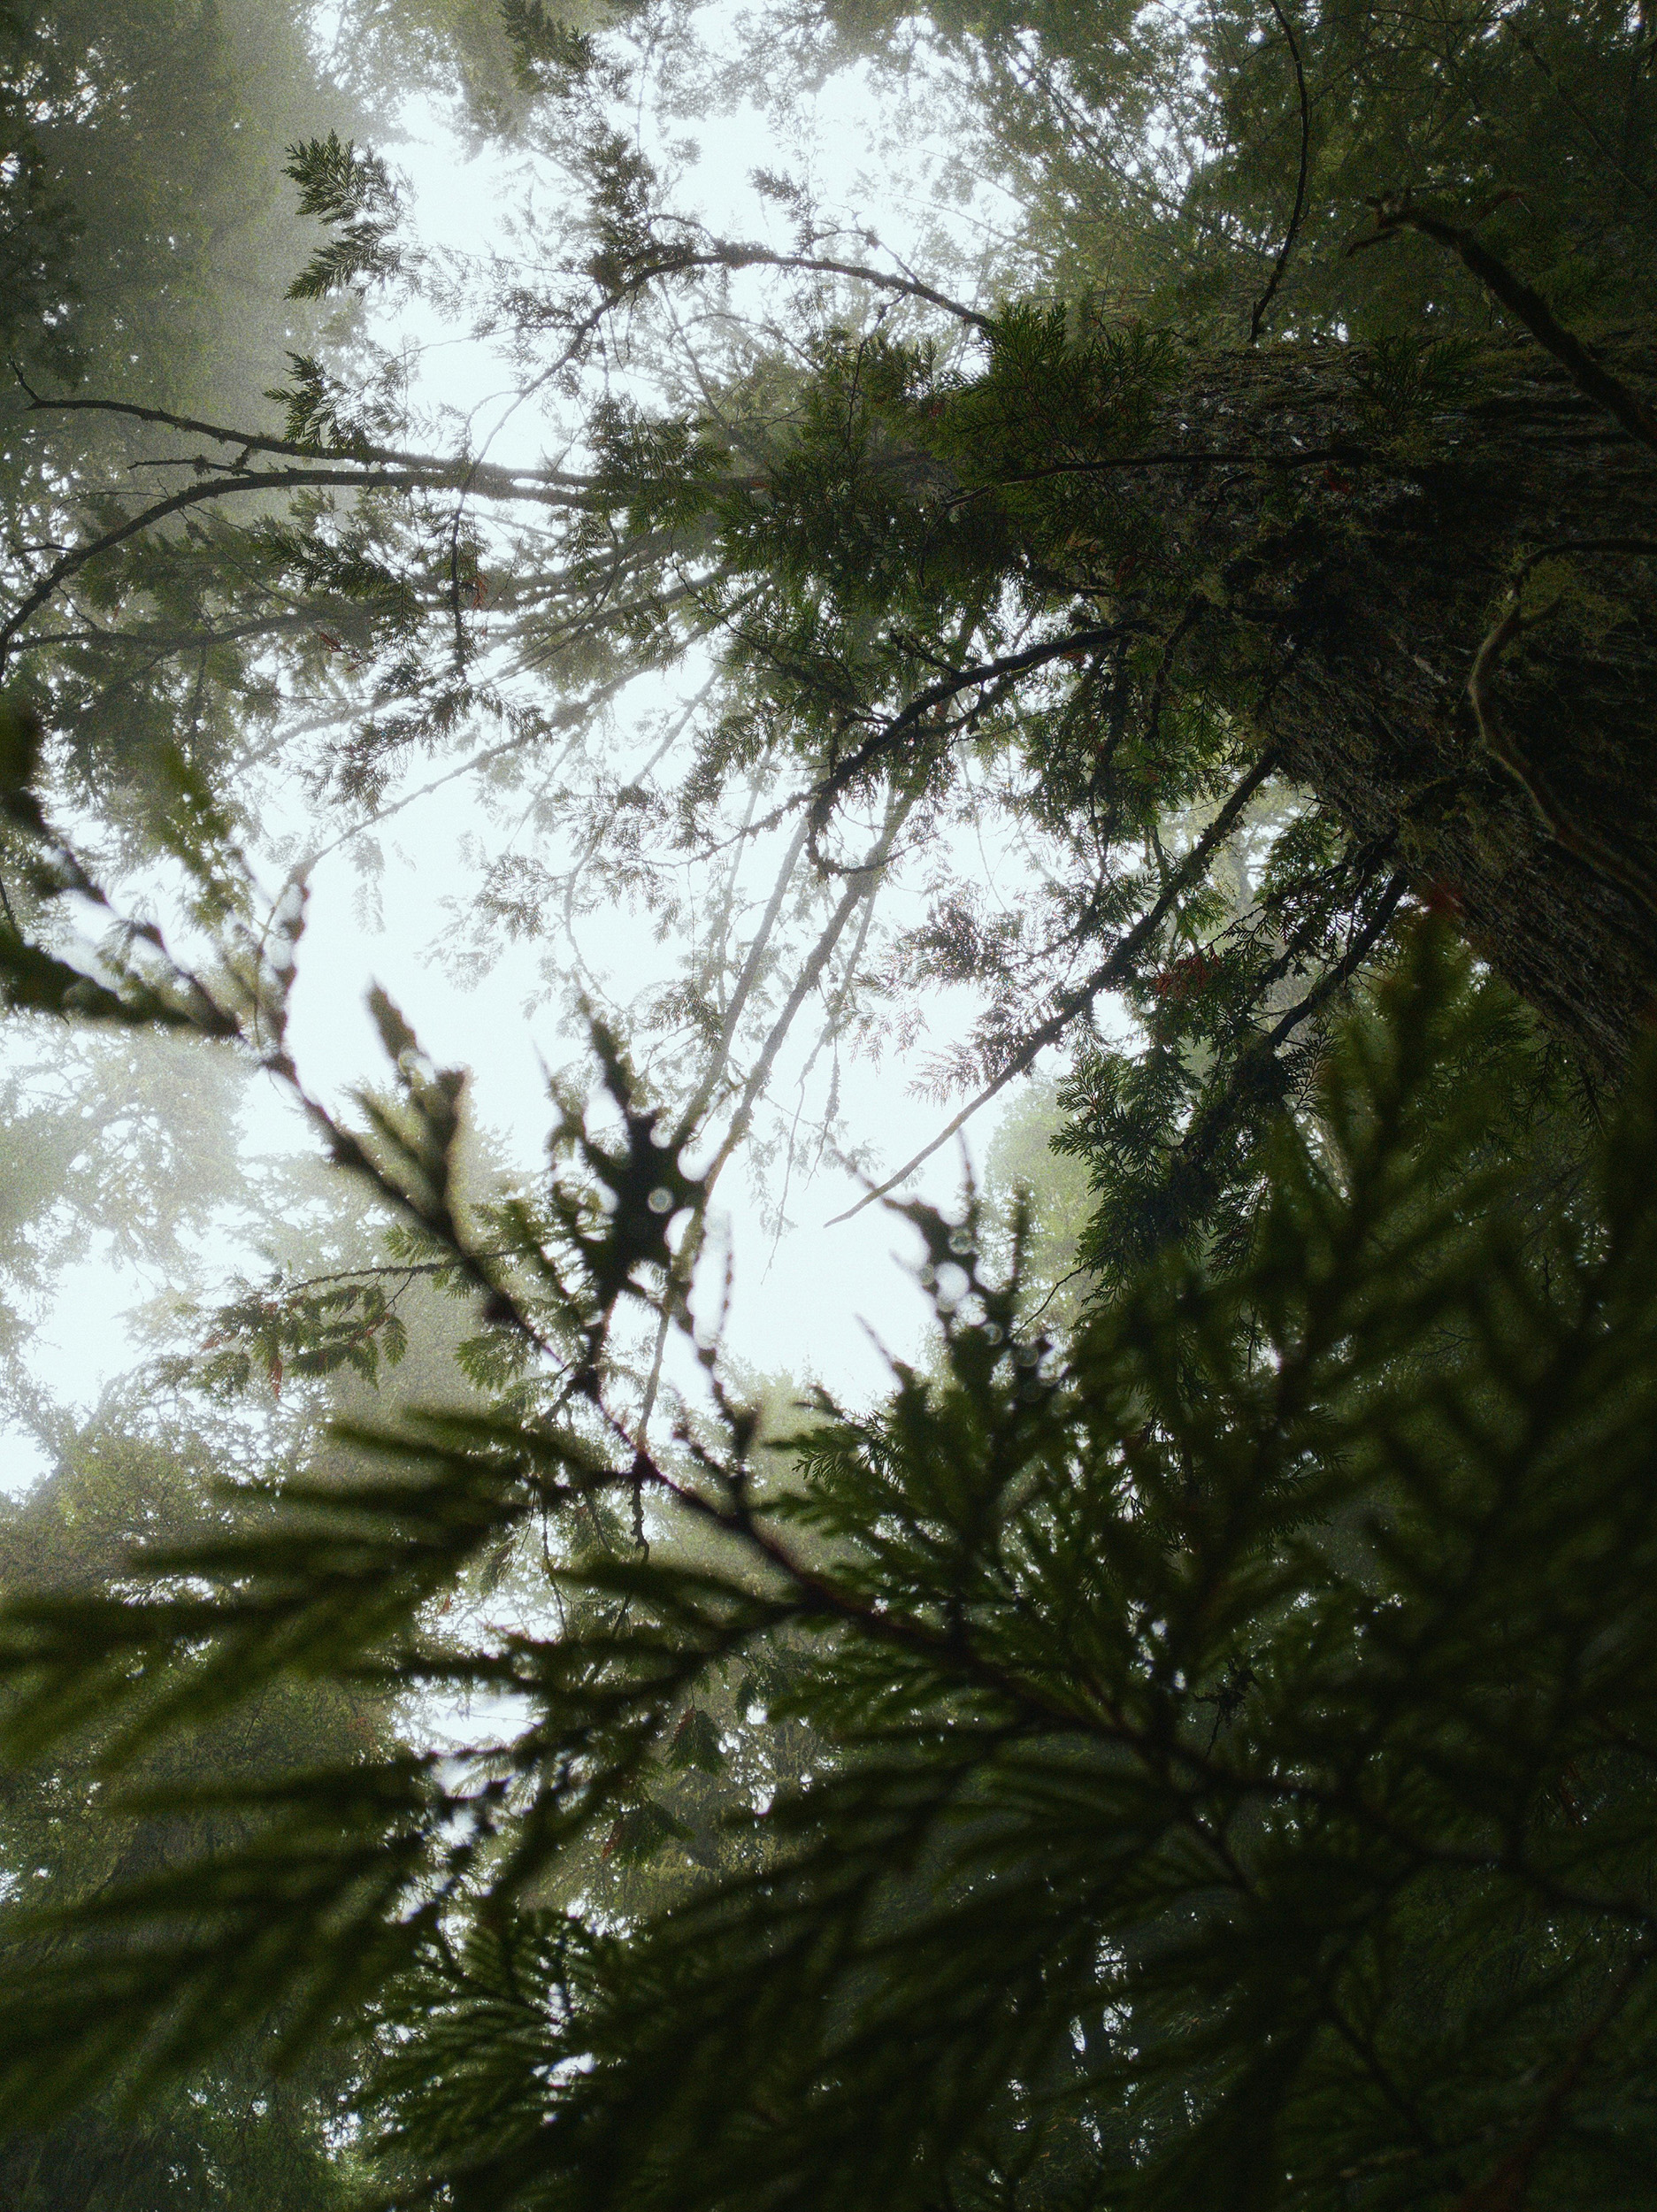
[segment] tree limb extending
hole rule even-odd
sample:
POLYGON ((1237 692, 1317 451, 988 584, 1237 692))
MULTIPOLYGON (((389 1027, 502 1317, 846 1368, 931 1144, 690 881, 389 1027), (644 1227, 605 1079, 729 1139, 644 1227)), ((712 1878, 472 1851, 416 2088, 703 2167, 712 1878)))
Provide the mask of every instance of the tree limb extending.
POLYGON ((1474 276, 1507 309, 1566 369, 1578 388, 1642 443, 1657 452, 1657 416, 1634 391, 1605 368, 1582 342, 1555 318, 1544 297, 1522 280, 1468 228, 1456 226, 1407 198, 1398 201, 1375 200, 1377 231, 1351 243, 1348 254, 1378 244, 1404 227, 1413 228, 1456 252, 1474 276))
POLYGON ((1270 0, 1287 43, 1296 79, 1300 111, 1300 151, 1296 196, 1288 227, 1269 280, 1251 313, 1249 343, 1256 342, 1262 332, 1266 311, 1278 288, 1288 265, 1296 241, 1304 210, 1309 165, 1310 126, 1309 100, 1301 56, 1293 28, 1280 0, 1270 0))
POLYGON ((1179 895, 1204 872, 1213 853, 1235 826, 1250 801, 1279 764, 1275 749, 1261 754, 1170 876, 1160 896, 1083 984, 1063 993, 1056 1013, 1027 1035, 999 1073, 903 1166, 824 1225, 832 1227, 850 1219, 901 1184, 1017 1076, 1028 1071, 1042 1050, 1058 1040, 1075 1019, 1087 1012, 1103 992, 1128 979, 1137 956, 1165 918, 1179 895))

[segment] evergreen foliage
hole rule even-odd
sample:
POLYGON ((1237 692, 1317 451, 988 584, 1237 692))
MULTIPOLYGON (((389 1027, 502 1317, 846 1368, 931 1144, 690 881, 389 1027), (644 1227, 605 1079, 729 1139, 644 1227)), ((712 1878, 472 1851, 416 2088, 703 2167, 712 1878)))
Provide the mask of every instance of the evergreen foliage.
MULTIPOLYGON (((470 1946, 419 1979, 387 2079, 393 2143, 433 2162, 462 2201, 574 2205, 1089 2204, 1638 2204, 1650 2165, 1649 1468, 1652 1290, 1648 1107, 1632 1104, 1594 1201, 1537 1223, 1510 1167, 1478 1167, 1489 1095, 1454 1064, 1470 1044, 1500 1070, 1509 1017, 1488 986, 1471 998, 1430 930, 1330 1057, 1317 1144, 1280 1129, 1269 1215, 1247 1263, 1217 1276, 1173 1255, 1093 1322, 1064 1363, 1013 1333, 1008 1295, 974 1279, 970 1233, 927 1220, 948 1345, 944 1370, 871 1421, 830 1419, 801 1440, 801 1482, 748 1539, 824 1661, 796 1666, 777 1702, 823 1746, 808 1785, 768 1807, 764 1868, 712 1886, 622 1938, 543 1914, 502 1932, 487 1912, 470 1946)), ((610 1586, 633 1597, 639 1637, 595 1639, 592 1661, 640 1664, 704 1596, 705 1571, 656 1555, 610 1586)), ((742 1474, 702 1463, 701 1495, 741 1518, 742 1474)))
MULTIPOLYGON (((257 803, 222 765, 236 729, 264 730, 287 788, 303 774, 340 814, 316 842, 368 845, 422 755, 530 799, 547 856, 488 868, 473 915, 476 958, 510 935, 548 940, 603 887, 648 903, 686 954, 648 1023, 663 1084, 685 1099, 744 1098, 725 1138, 747 1142, 784 1037, 825 972, 834 1010, 821 1043, 911 1016, 917 986, 970 980, 985 1016, 940 1085, 995 1096, 1055 1042, 1080 1049, 1078 1125, 1112 1194, 1087 1251, 1133 1261, 1165 1234, 1240 1234, 1262 1118, 1306 1079, 1324 1019, 1384 944, 1408 891, 1453 902, 1481 950, 1600 1083, 1620 1074, 1657 968, 1649 791, 1634 741, 1652 686, 1653 481, 1641 433, 1650 120, 1643 35, 1619 16, 1536 6, 1446 19, 1444 50, 1365 11, 1289 16, 937 18, 930 50, 971 60, 978 113, 1062 250, 1016 256, 965 300, 823 219, 788 179, 765 181, 786 239, 729 238, 675 208, 669 180, 618 125, 659 36, 671 104, 702 83, 677 17, 576 24, 525 7, 495 27, 517 58, 527 144, 566 204, 533 251, 458 261, 404 235, 386 160, 338 131, 297 135, 288 167, 324 238, 295 280, 300 303, 374 296, 469 324, 547 422, 548 458, 502 462, 418 404, 393 343, 290 347, 288 380, 210 415, 89 393, 73 419, 150 426, 162 467, 148 502, 111 488, 27 571, 0 636, 52 733, 49 772, 65 798, 88 790, 107 708, 146 772, 116 807, 146 847, 165 840, 171 745, 234 808, 257 803), (1029 841, 1041 893, 993 929, 934 833, 969 820, 1029 841), (793 827, 763 947, 743 947, 719 900, 684 894, 684 871, 793 827), (610 718, 664 674, 689 694, 633 758, 610 718), (878 918, 884 882, 924 849, 932 912, 906 931, 878 918), (1108 1051, 1095 1017, 1117 995, 1146 1018, 1148 1053, 1108 1051), (767 272, 797 335, 786 348, 738 285, 767 272), (1137 273, 1087 270, 1106 208, 1137 273), (1617 149, 1592 160, 1582 119, 1607 111, 1620 86, 1617 149), (803 993, 753 988, 786 961, 803 993), (1276 843, 1238 858, 1267 819, 1276 843)), ((438 38, 441 9, 411 10, 410 38, 438 38)), ((841 29, 881 49, 881 24, 865 12, 841 29)))
MULTIPOLYGON (((349 2198, 353 2176, 338 2144, 357 2070, 345 2051, 318 2052, 285 2080, 274 2079, 254 2047, 221 2047, 205 2068, 166 2084, 137 2116, 96 2098, 50 2127, 11 2136, 0 2154, 0 2201, 19 2212, 96 2206, 98 2212, 224 2212, 253 2200, 280 2212, 333 2212, 349 2198)), ((196 1536, 222 1514, 212 1463, 197 1439, 131 1404, 108 1409, 60 1442, 58 1472, 29 1498, 0 1510, 0 1585, 97 1592, 127 1574, 134 1533, 157 1542, 196 1536)), ((214 1811, 134 1819, 113 1810, 96 1728, 77 1746, 26 1773, 10 1770, 0 1780, 0 1864, 5 1869, 4 1933, 11 1958, 39 1956, 39 1939, 23 1932, 27 1919, 221 1847, 238 1824, 214 1811)), ((334 1687, 292 1683, 272 1685, 225 1729, 179 1732, 127 1775, 129 1787, 160 1789, 301 1767, 344 1739, 371 1747, 384 1732, 383 1717, 364 1701, 334 1687)))
MULTIPOLYGON (((648 86, 667 119, 710 96, 692 10, 358 0, 327 84, 297 11, 105 10, 99 35, 0 4, 0 264, 22 379, 6 425, 7 584, 0 640, 0 1001, 35 1023, 94 1026, 117 1094, 150 1037, 238 1056, 295 1099, 380 1238, 237 1284, 150 1380, 268 1431, 258 1461, 149 1430, 119 1562, 41 1533, 84 1502, 68 1474, 4 1525, 0 2122, 20 2132, 0 2179, 27 2206, 125 2157, 133 2189, 327 2204, 361 2154, 386 2201, 533 2212, 1068 2212, 1086 2206, 1515 2212, 1645 2202, 1650 2139, 1657 1121, 1657 805, 1645 757, 1656 652, 1651 33, 1643 11, 1550 0, 1387 16, 1356 6, 802 8, 757 27, 740 93, 849 50, 936 87, 1022 198, 1025 229, 993 267, 941 250, 924 273, 771 175, 764 237, 721 235, 684 208, 633 119, 648 86), (924 1242, 939 1349, 871 1410, 819 1399, 782 1425, 726 1363, 702 1260, 718 1176, 768 1141, 787 1175, 840 1135, 838 1055, 969 982, 983 1013, 937 1085, 969 1100, 938 1140, 1061 1047, 1066 1152, 1095 1202, 1068 1309, 1037 1213, 900 1207, 924 1242), (648 910, 679 972, 629 1025, 580 1002, 595 1088, 555 1085, 546 1173, 514 1189, 470 1173, 465 1087, 381 992, 370 1002, 390 1072, 338 1112, 306 1087, 288 1033, 311 865, 460 774, 541 839, 487 867, 468 926, 475 957, 622 897, 648 910), (364 108, 403 67, 520 151, 557 211, 509 252, 444 256, 415 237, 364 108), (494 346, 545 449, 497 449, 410 382, 400 306, 494 346), (464 1307, 421 1409, 374 1413, 417 1282, 464 1307), (829 1095, 803 1142, 759 1119, 794 1031, 813 1018, 829 1095), (1030 856, 1030 895, 991 914, 950 833, 989 826, 1030 856), (305 785, 315 813, 273 902, 255 882, 261 803, 305 785), (213 255, 239 227, 271 281, 233 340, 213 255), (904 867, 925 871, 924 915, 900 927, 880 901, 904 867), (183 889, 177 930, 152 919, 147 871, 183 889)), ((50 1223, 27 1196, 4 1222, 12 1272, 50 1266, 50 1223)), ((203 1207, 236 1175, 211 1113, 203 1207)))
MULTIPOLYGON (((342 1683, 379 1699, 465 1695, 472 1732, 439 1751, 367 1751, 294 1772, 123 1783, 131 1812, 234 1820, 234 1838, 50 1916, 58 1941, 17 1962, 0 2021, 7 2113, 34 2128, 100 2081, 139 2093, 264 2022, 291 2059, 335 2021, 374 2024, 383 2061, 370 2101, 397 2200, 564 2206, 897 2205, 1638 2203, 1650 2164, 1652 1507, 1655 1093, 1642 1068, 1588 1181, 1552 1184, 1488 1136, 1528 1044, 1510 1000, 1423 921, 1323 1061, 1313 1120, 1277 1119, 1248 1246, 1228 1262, 1170 1244, 1061 1346, 1019 1325, 1020 1283, 981 1272, 978 1224, 911 1207, 944 1339, 939 1366, 867 1416, 822 1404, 779 1463, 702 1343, 706 1396, 654 1450, 618 1414, 607 1349, 621 1307, 663 1307, 689 1333, 670 1240, 698 1189, 613 1043, 595 1036, 620 1143, 566 1097, 545 1193, 510 1206, 510 1259, 479 1248, 449 1194, 458 1092, 382 1004, 398 1085, 355 1133, 313 1107, 339 1161, 397 1202, 485 1297, 484 1318, 542 1371, 532 1402, 349 1432, 380 1467, 242 1486, 222 1532, 147 1549, 109 1593, 18 1592, 4 1613, 8 1742, 26 1760, 93 1730, 118 1774, 291 1682, 342 1683), (564 1609, 445 1629, 445 1601, 518 1532, 564 1609), (717 1846, 641 1893, 641 1873, 696 1837, 694 1800, 761 1702, 772 1751, 726 1785, 717 1846)), ((150 983, 216 1031, 248 1019, 198 980, 150 983)))

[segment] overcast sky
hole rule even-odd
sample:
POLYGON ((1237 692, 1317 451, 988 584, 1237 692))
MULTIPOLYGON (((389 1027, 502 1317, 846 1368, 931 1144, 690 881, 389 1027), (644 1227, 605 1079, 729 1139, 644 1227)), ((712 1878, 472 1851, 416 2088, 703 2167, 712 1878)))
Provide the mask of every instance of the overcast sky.
MULTIPOLYGON (((548 1120, 544 1075, 576 1056, 546 1002, 532 951, 510 949, 489 975, 462 978, 446 970, 441 954, 456 925, 446 902, 464 900, 476 871, 463 851, 470 837, 499 846, 500 837, 459 782, 408 805, 378 834, 385 862, 375 916, 366 910, 352 856, 342 851, 316 867, 292 1034, 311 1087, 332 1096, 377 1071, 380 1055, 362 1002, 371 980, 390 990, 437 1059, 472 1068, 473 1110, 525 1167, 535 1163, 548 1120)), ((857 1181, 827 1164, 789 1192, 790 1230, 775 1240, 745 1172, 734 1164, 721 1183, 722 1225, 735 1253, 735 1295, 727 1340, 738 1356, 761 1370, 812 1375, 839 1392, 861 1396, 878 1386, 886 1371, 873 1340, 910 1356, 923 1341, 927 1310, 909 1273, 916 1246, 908 1226, 878 1206, 832 1229, 824 1225, 862 1194, 857 1181)), ((760 235, 776 219, 748 181, 761 165, 809 180, 823 204, 873 226, 897 251, 919 250, 927 227, 944 219, 967 243, 993 208, 940 204, 931 186, 947 155, 909 117, 897 138, 878 136, 876 105, 854 76, 830 87, 786 143, 753 109, 710 126, 681 157, 680 204, 693 204, 727 234, 760 235)), ((425 105, 409 111, 404 140, 387 151, 413 185, 413 231, 426 241, 471 250, 489 242, 511 163, 491 150, 469 159, 437 111, 425 105)), ((969 995, 938 993, 925 1006, 927 1025, 907 1061, 842 1061, 840 1092, 851 1133, 893 1169, 935 1134, 952 1110, 914 1094, 917 1068, 963 1032, 974 1009, 969 995)), ((134 1356, 119 1316, 157 1286, 116 1273, 95 1256, 70 1274, 38 1346, 41 1379, 81 1404, 134 1356)), ((473 346, 433 326, 422 356, 427 392, 473 411, 480 432, 499 425, 496 456, 510 459, 521 437, 533 454, 534 421, 512 417, 500 369, 473 346)), ((618 1001, 629 1000, 671 965, 641 919, 618 911, 587 926, 582 949, 618 1001)), ((909 1187, 939 1203, 954 1204, 961 1187, 963 1147, 953 1141, 909 1187)), ((257 1132, 261 1143, 307 1141, 273 1099, 257 1132)), ((984 856, 1004 898, 1017 897, 1016 864, 984 856)), ((995 1123, 993 1108, 969 1133, 979 1157, 995 1123)), ((12 1484, 36 1471, 27 1450, 12 1460, 12 1484)), ((413 790, 439 771, 424 763, 406 780, 413 790)), ((786 1075, 777 1094, 789 1111, 794 1103, 786 1075)))

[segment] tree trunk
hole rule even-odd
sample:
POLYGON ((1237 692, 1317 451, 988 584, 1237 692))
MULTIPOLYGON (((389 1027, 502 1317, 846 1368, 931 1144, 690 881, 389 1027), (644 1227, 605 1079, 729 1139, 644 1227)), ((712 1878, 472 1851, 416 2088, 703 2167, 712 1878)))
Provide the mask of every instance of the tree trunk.
MULTIPOLYGON (((1302 449, 1337 449, 1336 462, 1307 468, 1280 530, 1238 517, 1224 595, 1231 621, 1208 626, 1202 672, 1238 696, 1223 667, 1243 636, 1258 657, 1264 630, 1270 677, 1255 692, 1252 716, 1292 775, 1362 839, 1387 838, 1422 889, 1437 891, 1459 916, 1476 950, 1607 1077, 1616 1075, 1657 989, 1657 559, 1603 540, 1644 541, 1657 557, 1657 458, 1582 396, 1549 358, 1528 342, 1492 345, 1477 365, 1476 394, 1377 442, 1374 403, 1353 407, 1351 367, 1323 366, 1316 352, 1238 365, 1184 419, 1250 416, 1280 470, 1302 449), (1523 626, 1490 661, 1482 725, 1468 687, 1481 646, 1512 609, 1522 574, 1523 626), (1546 800, 1549 822, 1515 767, 1546 800)), ((1625 378, 1647 365, 1648 350, 1619 344, 1604 357, 1625 378)))

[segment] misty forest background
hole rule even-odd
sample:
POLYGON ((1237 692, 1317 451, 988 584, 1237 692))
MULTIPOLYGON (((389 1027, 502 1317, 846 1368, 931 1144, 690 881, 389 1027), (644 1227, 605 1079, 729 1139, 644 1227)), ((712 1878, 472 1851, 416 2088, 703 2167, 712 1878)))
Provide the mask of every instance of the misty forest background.
POLYGON ((0 2212, 446 2206, 500 2212, 1336 2212, 1644 2206, 1657 2157, 1657 786, 1649 772, 1657 692, 1657 24, 1599 0, 1088 0, 970 7, 601 0, 0 0, 0 2212))

